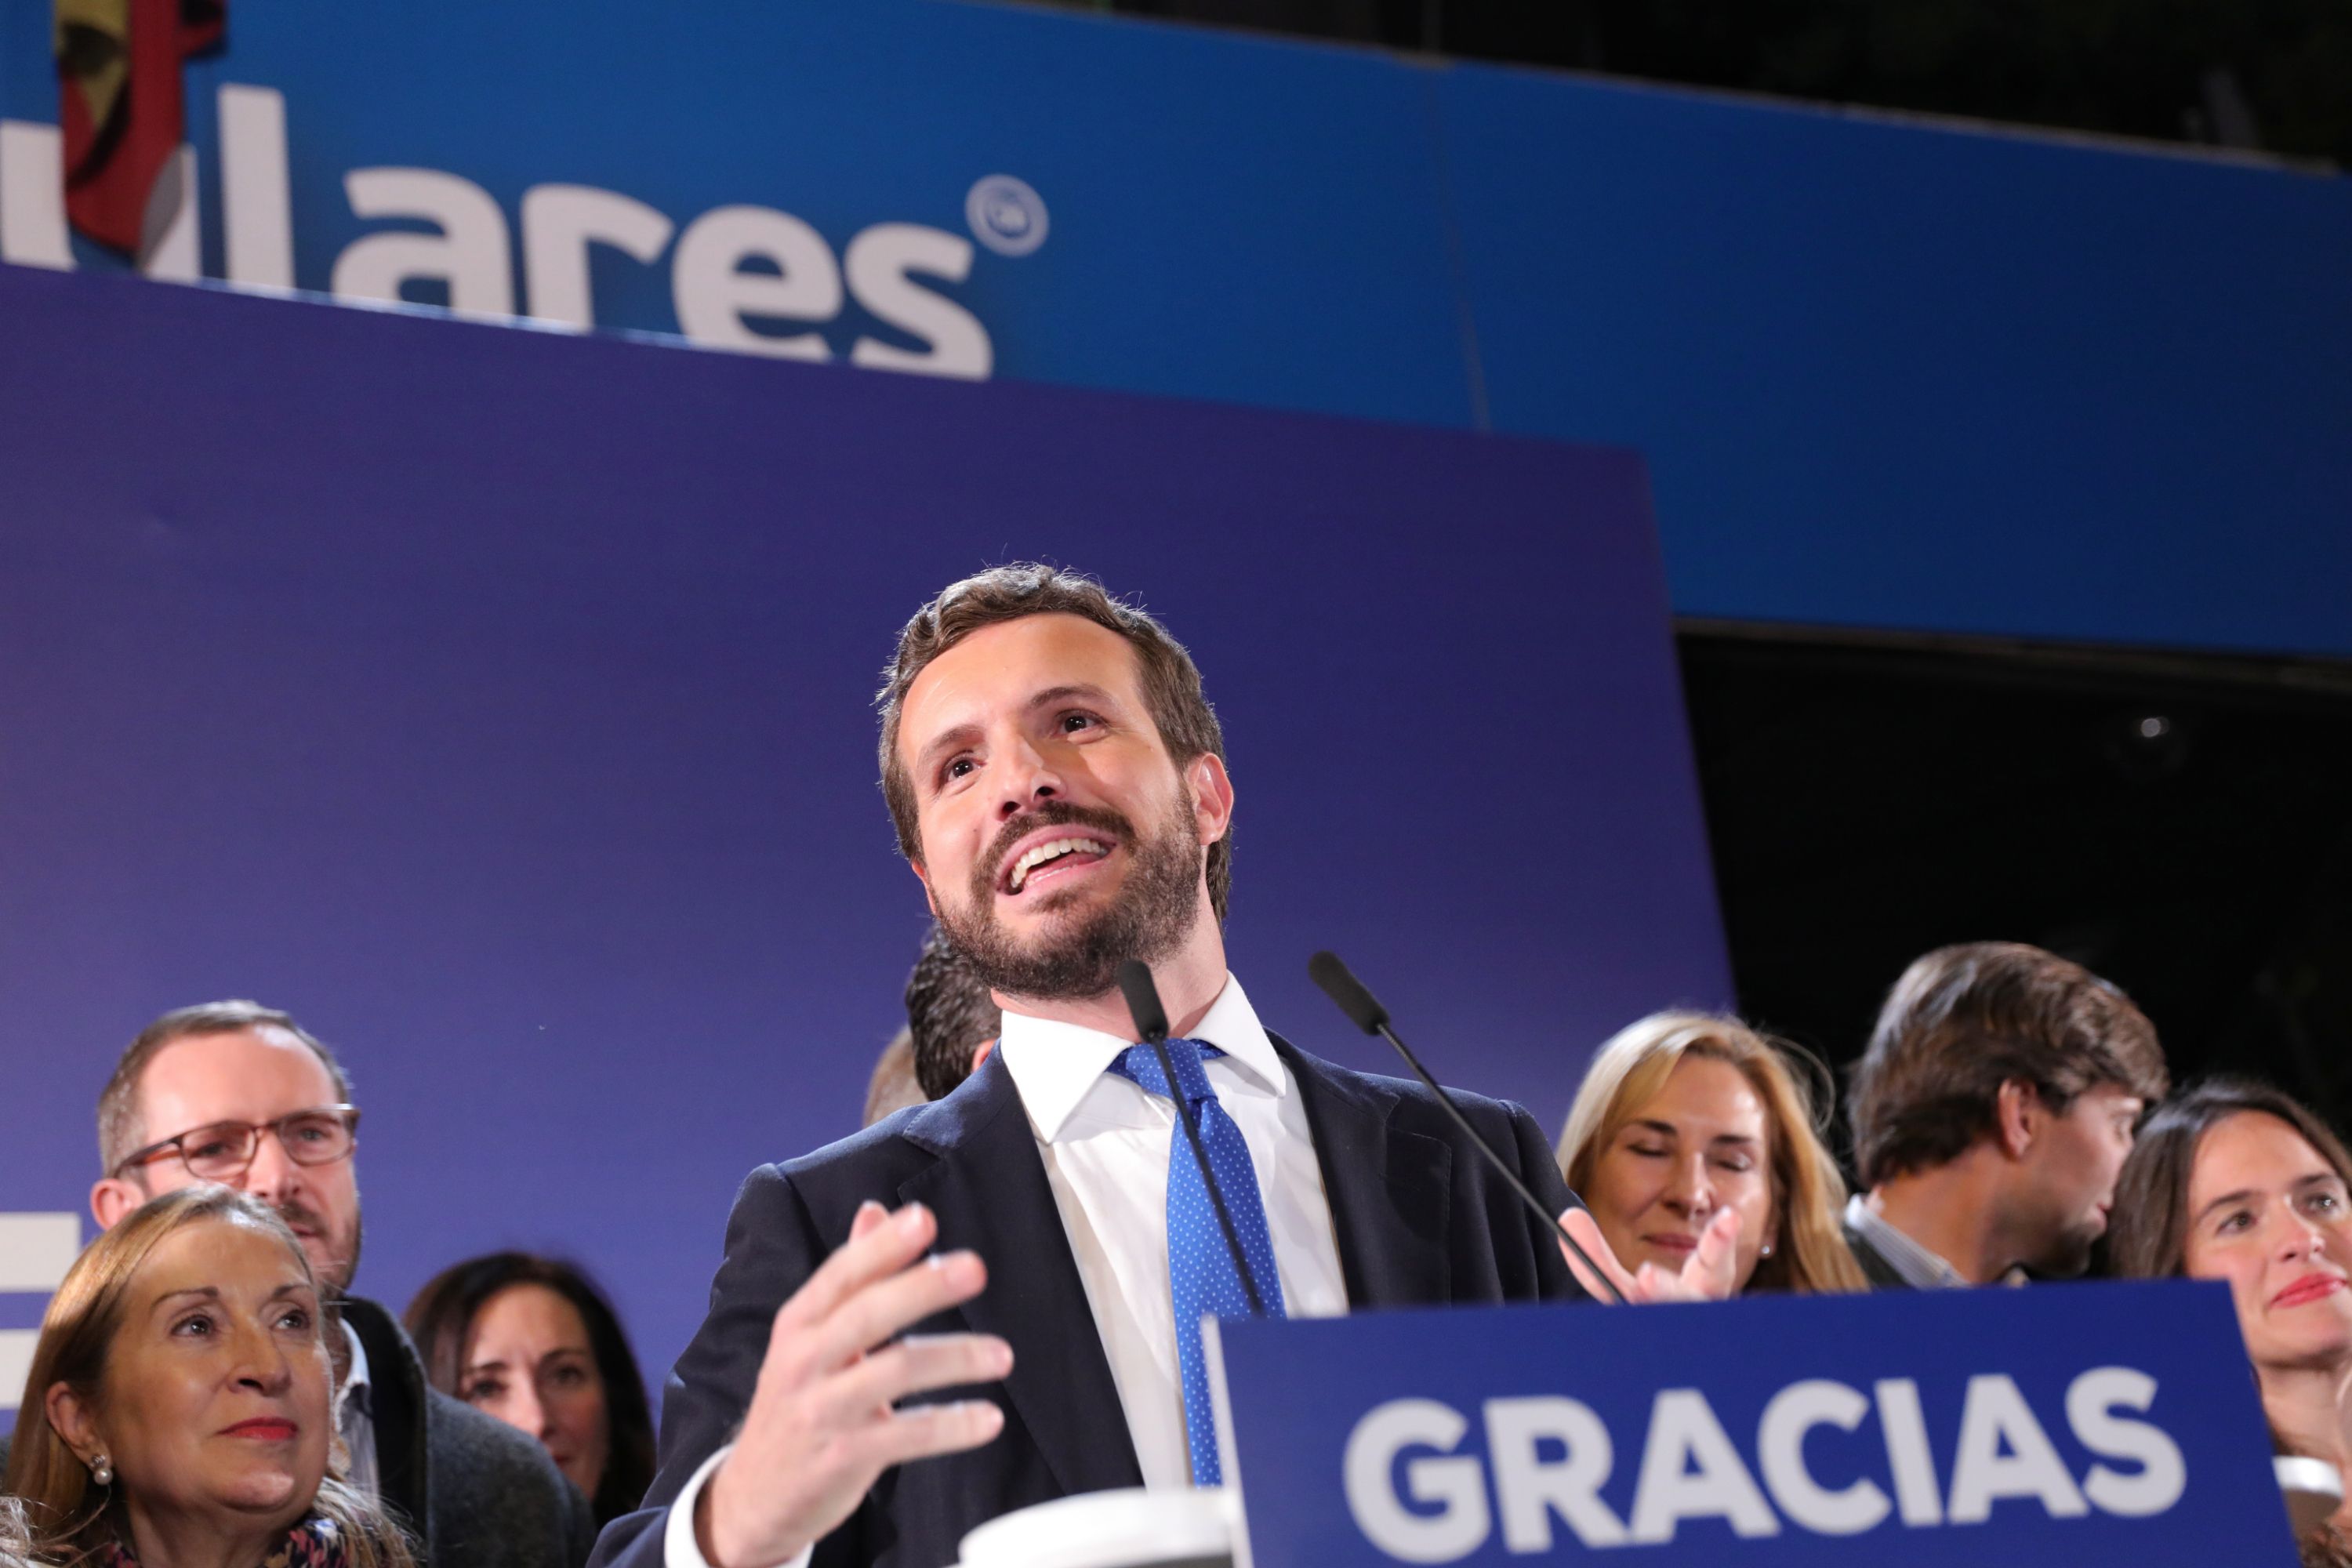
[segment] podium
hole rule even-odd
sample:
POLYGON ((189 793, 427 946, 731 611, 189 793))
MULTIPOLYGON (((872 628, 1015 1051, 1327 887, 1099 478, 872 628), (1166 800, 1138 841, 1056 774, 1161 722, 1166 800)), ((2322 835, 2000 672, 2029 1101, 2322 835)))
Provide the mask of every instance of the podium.
POLYGON ((2265 1425, 2225 1287, 2163 1280, 1830 1297, 1754 1297, 1727 1303, 1618 1308, 1584 1305, 1364 1313, 1341 1319, 1212 1323, 1207 1336, 1223 1467, 1240 1521, 1234 1556, 1241 1568, 1388 1568, 1396 1563, 1514 1564, 1617 1558, 1647 1567, 1878 1564, 2060 1568, 2126 1561, 2139 1568, 2296 1563, 2265 1425))
POLYGON ((2277 1468, 2226 1288, 2213 1283, 2162 1280, 1625 1308, 1582 1305, 1372 1312, 1339 1319, 1210 1322, 1205 1334, 1226 1488, 1215 1491, 1094 1493, 1022 1510, 967 1536, 960 1568, 1385 1568, 1397 1563, 1514 1564, 1618 1560, 1658 1568, 1874 1564, 2073 1568, 2116 1562, 2148 1568, 2297 1563, 2287 1508, 2326 1501, 2333 1479, 2277 1468))

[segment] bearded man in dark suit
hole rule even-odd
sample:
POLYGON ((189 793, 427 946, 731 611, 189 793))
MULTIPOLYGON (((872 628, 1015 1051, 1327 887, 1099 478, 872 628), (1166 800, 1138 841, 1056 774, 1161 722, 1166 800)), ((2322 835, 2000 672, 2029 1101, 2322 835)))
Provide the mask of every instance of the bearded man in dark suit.
MULTIPOLYGON (((677 1365, 665 1394, 661 1468, 643 1510, 607 1526, 595 1568, 769 1568, 802 1564, 940 1568, 970 1530, 1012 1509, 1093 1489, 1216 1482, 1194 1308, 1238 1300, 1238 1273, 1182 1199, 1195 1177, 1163 1076, 1139 1057, 1115 973, 1130 957, 1150 963, 1171 1023, 1179 1089, 1195 1102, 1255 1284, 1275 1311, 1315 1316, 1369 1307, 1568 1300, 1580 1293, 1549 1227, 1525 1212, 1419 1085, 1352 1072, 1303 1055, 1265 1028, 1226 966, 1223 938, 1234 797, 1219 729, 1191 658, 1158 623, 1084 577, 1019 565, 953 584, 907 624, 881 699, 883 784, 903 849, 948 935, 985 978, 1003 1012, 1001 1045, 956 1091, 809 1156, 754 1171, 736 1202, 707 1321, 677 1365)), ((1542 1132, 1519 1107, 1464 1096, 1467 1115, 1557 1213, 1570 1203, 1542 1132)), ((1680 1289, 1728 1289, 1728 1235, 1712 1233, 1680 1289)))

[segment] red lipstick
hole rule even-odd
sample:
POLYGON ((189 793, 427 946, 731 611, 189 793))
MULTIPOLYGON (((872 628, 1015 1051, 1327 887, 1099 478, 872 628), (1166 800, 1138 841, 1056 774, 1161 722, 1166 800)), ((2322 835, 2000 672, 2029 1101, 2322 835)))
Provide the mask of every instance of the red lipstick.
POLYGON ((2274 1308, 2292 1308, 2321 1300, 2345 1289, 2347 1280, 2339 1276, 2315 1272, 2299 1278, 2272 1299, 2271 1305, 2274 1308))
POLYGON ((284 1417, 256 1417, 225 1427, 220 1435, 265 1441, 289 1441, 296 1436, 299 1428, 296 1423, 284 1417))

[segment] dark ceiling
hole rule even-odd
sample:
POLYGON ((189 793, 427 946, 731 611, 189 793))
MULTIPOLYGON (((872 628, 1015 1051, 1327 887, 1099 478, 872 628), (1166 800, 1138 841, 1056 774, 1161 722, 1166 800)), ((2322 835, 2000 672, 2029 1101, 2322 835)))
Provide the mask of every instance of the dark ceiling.
POLYGON ((1660 81, 2098 132, 2232 146, 2352 165, 2352 5, 2340 0, 1062 0, 1068 6, 1536 66, 1566 68, 1660 81))
POLYGON ((1859 1053, 1885 991, 1911 958, 1944 942, 1991 939, 2032 942, 2078 960, 2131 993, 2157 1024, 2178 1079, 2222 1070, 2254 1073, 2289 1088, 2341 1123, 2352 1119, 2352 667, 2088 649, 1883 640, 1745 627, 1686 626, 1677 640, 1735 977, 1744 1012, 1841 1065, 1859 1053))

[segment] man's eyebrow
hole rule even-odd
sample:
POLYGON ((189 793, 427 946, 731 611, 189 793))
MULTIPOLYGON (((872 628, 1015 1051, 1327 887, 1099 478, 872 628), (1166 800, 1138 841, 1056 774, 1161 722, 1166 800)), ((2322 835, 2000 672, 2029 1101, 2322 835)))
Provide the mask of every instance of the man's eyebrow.
POLYGON ((969 723, 953 727, 934 737, 922 747, 917 757, 917 772, 928 774, 936 758, 971 744, 980 739, 982 731, 979 725, 969 723))
POLYGON ((1066 683, 1042 690, 1031 698, 1027 705, 1032 710, 1076 698, 1108 703, 1115 700, 1107 689, 1088 683, 1066 683))
MULTIPOLYGON (((976 742, 983 734, 982 727, 975 722, 950 727, 924 744, 916 756, 916 772, 928 775, 938 758, 976 742)), ((1110 706, 1116 705, 1117 700, 1108 689, 1090 683, 1066 683, 1043 689, 1030 697, 1024 707, 1033 711, 1076 698, 1110 706)))

